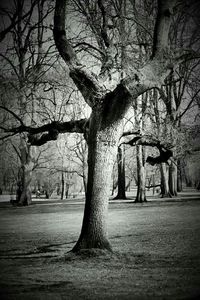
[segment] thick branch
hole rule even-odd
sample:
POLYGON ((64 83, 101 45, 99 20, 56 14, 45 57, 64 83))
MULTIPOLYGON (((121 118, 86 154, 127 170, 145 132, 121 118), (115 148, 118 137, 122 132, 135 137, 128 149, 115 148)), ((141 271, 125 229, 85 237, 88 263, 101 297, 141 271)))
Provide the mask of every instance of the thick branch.
MULTIPOLYGON (((61 123, 56 122, 49 124, 47 124, 46 128, 48 127, 47 133, 41 134, 37 134, 33 133, 33 130, 29 132, 29 140, 28 140, 31 145, 40 146, 51 140, 57 140, 59 133, 64 133, 68 132, 73 133, 82 133, 84 134, 86 130, 87 120, 88 119, 82 119, 80 120, 67 122, 61 123)), ((39 133, 44 132, 45 126, 38 128, 39 129, 44 131, 39 131, 41 132, 39 133)))
POLYGON ((140 134, 140 130, 130 130, 128 131, 124 131, 123 134, 122 138, 127 136, 134 135, 139 135, 140 134))
POLYGON ((43 145, 49 141, 56 140, 57 140, 59 133, 57 130, 53 129, 51 131, 50 129, 48 133, 34 135, 30 135, 30 133, 28 137, 28 141, 31 145, 35 146, 39 146, 43 145))
POLYGON ((67 39, 66 35, 65 26, 66 12, 66 8, 67 0, 57 0, 56 3, 55 7, 54 20, 54 28, 53 30, 55 43, 60 54, 66 63, 70 64, 68 65, 78 64, 77 58, 75 53, 71 45, 67 39))
POLYGON ((162 184, 159 184, 155 185, 149 185, 147 186, 146 184, 145 188, 150 189, 151 188, 160 187, 161 185, 162 184))
POLYGON ((106 10, 104 6, 104 1, 100 0, 98 0, 98 5, 101 11, 102 17, 102 24, 101 33, 105 46, 108 47, 110 46, 110 40, 107 33, 107 24, 108 20, 107 19, 106 10))
POLYGON ((147 91, 157 87, 159 87, 164 84, 166 78, 169 74, 171 71, 172 66, 171 65, 171 61, 167 58, 161 57, 157 57, 152 60, 150 60, 142 67, 138 69, 133 70, 133 71, 130 76, 125 77, 122 81, 121 81, 124 86, 126 86, 129 91, 132 95, 133 98, 135 99, 139 96, 147 91))
POLYGON ((77 58, 75 52, 73 48, 69 42, 66 36, 65 26, 66 18, 66 8, 67 0, 57 0, 56 2, 54 20, 54 37, 55 43, 59 52, 61 56, 68 65, 70 70, 70 76, 79 90, 82 94, 86 102, 91 106, 93 106, 96 100, 103 91, 102 88, 96 79, 94 74, 89 72, 85 66, 83 66, 77 58))
POLYGON ((176 0, 158 0, 158 5, 157 16, 154 29, 153 41, 152 54, 152 58, 153 58, 164 50, 168 49, 168 36, 171 23, 172 19, 172 15, 173 9, 176 3, 176 0))
POLYGON ((138 145, 142 145, 156 147, 160 147, 160 140, 157 139, 151 136, 147 135, 137 134, 137 133, 135 134, 131 133, 128 137, 128 133, 120 139, 120 144, 126 144, 132 146, 138 145), (133 136, 134 134, 134 138, 133 136))
POLYGON ((73 133, 85 133, 87 128, 88 120, 86 119, 81 119, 79 120, 74 120, 67 122, 53 122, 36 128, 24 125, 22 125, 18 127, 6 129, 3 131, 8 132, 10 132, 14 134, 25 132, 29 133, 29 143, 33 145, 40 146, 51 140, 56 140, 60 132, 61 133, 68 133, 66 132, 73 133))
POLYGON ((146 161, 150 164, 153 165, 163 163, 167 163, 167 161, 173 156, 173 152, 170 149, 168 149, 173 147, 172 145, 162 144, 161 144, 160 140, 157 139, 151 136, 145 135, 141 135, 139 134, 132 138, 132 135, 122 137, 120 141, 120 144, 126 144, 132 146, 138 145, 142 145, 146 146, 155 147, 159 150, 160 154, 160 155, 155 157, 149 156, 148 156, 146 161))
POLYGON ((153 166, 156 164, 167 163, 168 165, 168 160, 173 156, 173 152, 171 150, 167 149, 166 149, 163 147, 158 147, 159 151, 160 151, 160 155, 155 157, 149 156, 148 156, 146 161, 153 166))

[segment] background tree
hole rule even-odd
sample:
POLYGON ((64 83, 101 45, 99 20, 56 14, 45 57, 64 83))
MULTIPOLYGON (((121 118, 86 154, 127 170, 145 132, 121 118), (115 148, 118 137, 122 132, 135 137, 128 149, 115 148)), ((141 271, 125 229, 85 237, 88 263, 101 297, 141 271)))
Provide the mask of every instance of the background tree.
POLYGON ((125 151, 123 143, 122 145, 118 146, 117 159, 117 169, 118 173, 117 182, 117 187, 118 189, 117 194, 115 197, 115 199, 126 199, 126 188, 125 165, 125 151))
MULTIPOLYGON (((38 86, 39 78, 44 71, 41 67, 43 63, 48 51, 44 55, 43 48, 44 44, 45 18, 51 13, 53 8, 44 1, 34 1, 27 6, 24 1, 20 0, 11 4, 7 4, 10 11, 9 15, 16 22, 12 22, 12 27, 7 38, 7 42, 11 38, 5 50, 0 55, 2 60, 1 63, 4 69, 8 69, 6 74, 3 75, 4 81, 12 81, 12 88, 14 89, 15 101, 13 101, 11 106, 19 117, 18 118, 22 125, 24 122, 34 124, 35 114, 35 101, 33 101, 35 91, 38 86)), ((21 134, 18 151, 18 155, 20 159, 21 165, 18 172, 18 177, 17 202, 22 205, 28 205, 31 201, 31 194, 30 187, 33 165, 34 164, 33 149, 26 141, 26 134, 21 134)))

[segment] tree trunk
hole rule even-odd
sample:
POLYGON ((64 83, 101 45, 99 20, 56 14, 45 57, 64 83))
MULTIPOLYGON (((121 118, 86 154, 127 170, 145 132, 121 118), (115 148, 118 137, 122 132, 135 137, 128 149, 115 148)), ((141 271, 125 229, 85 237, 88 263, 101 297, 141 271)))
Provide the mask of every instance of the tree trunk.
POLYGON ((180 159, 178 159, 177 162, 177 192, 181 192, 183 190, 182 183, 182 175, 183 177, 182 172, 182 164, 180 159))
POLYGON ((169 186, 168 177, 167 168, 165 163, 161 163, 160 166, 161 182, 161 194, 162 198, 167 197, 171 197, 171 195, 169 191, 169 186))
POLYGON ((62 170, 61 175, 61 200, 65 199, 66 197, 66 185, 65 174, 62 170))
POLYGON ((21 166, 19 171, 18 178, 18 185, 17 190, 16 201, 18 205, 24 205, 22 206, 30 205, 32 201, 31 190, 31 184, 32 176, 33 164, 31 154, 31 146, 27 145, 25 138, 21 138, 20 151, 21 166))
POLYGON ((171 196, 177 196, 177 166, 174 161, 171 160, 170 166, 169 169, 169 191, 171 196))
POLYGON ((115 188, 115 182, 113 177, 112 182, 112 187, 111 196, 115 195, 114 194, 115 188))
POLYGON ((133 179, 128 178, 128 183, 126 185, 126 191, 129 191, 130 193, 130 188, 132 180, 133 179))
POLYGON ((195 185, 196 188, 199 192, 200 188, 200 181, 198 180, 195 185))
POLYGON ((153 173, 152 178, 153 191, 153 195, 155 195, 156 190, 155 183, 155 175, 153 173))
POLYGON ((186 187, 193 187, 193 184, 191 179, 189 175, 186 175, 185 178, 186 183, 186 187))
POLYGON ((117 181, 118 188, 118 192, 116 197, 114 198, 117 199, 126 199, 126 193, 125 174, 125 160, 124 149, 124 145, 122 145, 118 147, 117 161, 118 169, 118 183, 117 181))
POLYGON ((87 187, 88 172, 88 167, 84 162, 83 169, 83 183, 85 195, 86 195, 87 187))
POLYGON ((145 186, 146 178, 145 163, 144 154, 144 150, 142 145, 136 145, 136 149, 137 167, 137 193, 136 197, 135 202, 138 203, 146 202, 146 190, 145 186))
POLYGON ((100 128, 101 119, 97 112, 92 119, 91 117, 89 134, 88 139, 88 177, 84 215, 81 233, 78 241, 71 251, 76 252, 85 249, 90 249, 94 248, 110 250, 111 252, 111 247, 107 235, 107 215, 109 195, 110 195, 111 181, 112 170, 117 153, 117 145, 121 133, 119 129, 119 125, 110 127, 108 126, 101 130, 100 128))

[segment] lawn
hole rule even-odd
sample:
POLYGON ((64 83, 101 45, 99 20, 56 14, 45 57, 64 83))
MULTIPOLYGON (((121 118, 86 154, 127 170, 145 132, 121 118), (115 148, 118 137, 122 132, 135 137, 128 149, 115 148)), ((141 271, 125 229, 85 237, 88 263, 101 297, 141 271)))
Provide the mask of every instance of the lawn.
POLYGON ((122 203, 110 204, 109 208, 108 225, 110 241, 114 250, 113 254, 92 252, 89 258, 84 252, 79 256, 67 252, 73 247, 79 235, 83 213, 83 204, 72 205, 66 202, 35 203, 29 207, 11 207, 8 203, 0 207, 0 254, 1 292, 0 299, 89 299, 174 299, 200 299, 200 201, 183 199, 185 201, 161 201, 142 204, 122 203))

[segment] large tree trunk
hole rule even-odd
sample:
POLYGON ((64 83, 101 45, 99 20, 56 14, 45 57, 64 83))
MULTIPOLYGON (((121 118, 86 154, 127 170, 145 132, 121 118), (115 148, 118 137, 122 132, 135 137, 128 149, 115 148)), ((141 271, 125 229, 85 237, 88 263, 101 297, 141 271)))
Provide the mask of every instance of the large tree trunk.
POLYGON ((192 180, 188 171, 187 164, 184 160, 182 166, 182 176, 184 179, 186 186, 187 187, 192 187, 192 180))
POLYGON ((177 166, 174 161, 171 160, 171 162, 169 168, 169 191, 171 196, 177 196, 177 166))
POLYGON ((111 176, 114 163, 117 153, 117 144, 119 140, 120 132, 119 125, 105 128, 101 130, 100 126, 101 120, 96 112, 91 120, 90 130, 88 138, 88 177, 85 208, 81 233, 78 241, 72 251, 76 252, 83 249, 90 249, 94 248, 112 250, 107 236, 107 217, 108 203, 111 185, 111 176))
POLYGON ((140 202, 138 203, 146 202, 146 190, 145 186, 146 178, 145 161, 144 156, 145 155, 143 151, 144 151, 143 146, 141 145, 136 145, 136 149, 137 167, 137 193, 135 201, 136 203, 140 202))
POLYGON ((161 181, 161 194, 162 198, 167 197, 171 197, 171 195, 169 191, 169 186, 168 175, 167 168, 165 163, 161 163, 160 167, 161 181))
POLYGON ((118 183, 117 181, 118 188, 118 192, 116 197, 114 198, 117 199, 126 199, 126 192, 125 173, 125 160, 124 149, 124 145, 122 145, 118 147, 117 159, 118 171, 118 183))
POLYGON ((25 139, 21 137, 20 152, 21 166, 18 175, 18 184, 16 197, 16 201, 18 205, 24 205, 22 206, 30 205, 32 201, 31 192, 31 184, 33 165, 31 151, 31 146, 27 144, 25 139))

